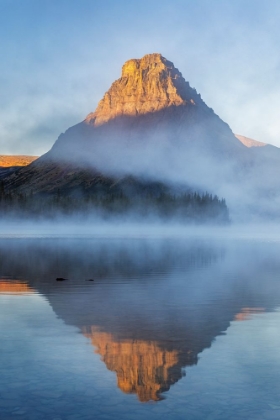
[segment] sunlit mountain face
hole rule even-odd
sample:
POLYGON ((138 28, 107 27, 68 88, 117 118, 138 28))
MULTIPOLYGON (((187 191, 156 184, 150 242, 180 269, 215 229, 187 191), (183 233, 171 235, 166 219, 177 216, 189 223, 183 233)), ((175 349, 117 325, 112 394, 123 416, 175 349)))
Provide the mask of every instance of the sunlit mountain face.
POLYGON ((11 297, 28 295, 35 292, 45 298, 57 317, 69 326, 75 326, 93 347, 92 351, 99 355, 101 361, 107 369, 115 373, 117 387, 126 394, 136 394, 140 402, 160 401, 171 387, 188 374, 188 367, 199 364, 200 356, 205 349, 211 347, 216 337, 226 332, 232 321, 248 320, 255 315, 274 310, 280 303, 280 293, 276 273, 280 269, 276 249, 272 250, 269 243, 249 247, 245 242, 228 244, 214 241, 192 240, 78 240, 25 239, 11 241, 0 241, 0 293, 11 297), (57 281, 58 276, 66 281, 57 281))

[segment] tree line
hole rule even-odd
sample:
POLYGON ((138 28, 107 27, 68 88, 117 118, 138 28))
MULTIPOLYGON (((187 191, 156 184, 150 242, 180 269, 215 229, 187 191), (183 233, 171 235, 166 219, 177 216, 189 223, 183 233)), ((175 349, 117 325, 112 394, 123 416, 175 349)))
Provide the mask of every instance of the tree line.
POLYGON ((79 213, 90 215, 98 214, 107 217, 118 215, 132 214, 146 217, 153 216, 157 216, 164 219, 177 218, 181 220, 198 222, 217 221, 226 224, 229 220, 229 213, 225 200, 209 193, 187 192, 175 194, 169 191, 151 192, 135 195, 128 195, 121 191, 115 192, 108 192, 101 194, 92 192, 88 193, 65 194, 58 189, 54 194, 44 195, 35 194, 31 191, 27 193, 5 191, 3 180, 0 184, 0 211, 2 216, 41 217, 53 217, 59 214, 72 215, 79 213))

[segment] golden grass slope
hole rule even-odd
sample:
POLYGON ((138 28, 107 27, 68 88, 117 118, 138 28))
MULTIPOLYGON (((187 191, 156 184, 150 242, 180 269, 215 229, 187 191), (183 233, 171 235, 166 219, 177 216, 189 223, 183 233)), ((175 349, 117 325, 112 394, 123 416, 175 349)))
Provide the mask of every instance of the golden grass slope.
POLYGON ((21 166, 26 166, 38 158, 38 156, 20 155, 0 155, 0 167, 4 167, 21 166))

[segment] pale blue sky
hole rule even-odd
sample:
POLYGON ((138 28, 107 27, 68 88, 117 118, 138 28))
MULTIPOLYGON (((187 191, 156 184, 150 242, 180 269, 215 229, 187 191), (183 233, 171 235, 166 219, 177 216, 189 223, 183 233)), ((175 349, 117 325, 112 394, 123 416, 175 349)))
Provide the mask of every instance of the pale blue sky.
POLYGON ((48 150, 61 132, 84 119, 87 114, 95 109, 98 102, 114 80, 120 77, 122 63, 130 58, 139 58, 148 53, 159 52, 173 62, 210 107, 231 126, 234 132, 280 146, 280 51, 280 2, 275 0, 172 0, 137 0, 0 0, 0 52, 1 56, 0 77, 0 154, 7 153, 41 154, 48 150))

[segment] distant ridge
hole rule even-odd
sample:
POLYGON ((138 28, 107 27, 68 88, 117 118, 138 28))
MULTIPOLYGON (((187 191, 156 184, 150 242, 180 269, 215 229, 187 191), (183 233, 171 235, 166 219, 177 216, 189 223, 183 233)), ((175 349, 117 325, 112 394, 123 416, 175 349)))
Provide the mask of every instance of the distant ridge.
POLYGON ((249 148, 254 147, 262 147, 267 146, 267 144, 262 142, 257 141, 255 140, 241 135, 235 134, 235 137, 242 143, 247 147, 249 148))
POLYGON ((0 155, 0 167, 7 167, 22 166, 26 166, 28 165, 38 158, 38 156, 22 155, 0 155))

